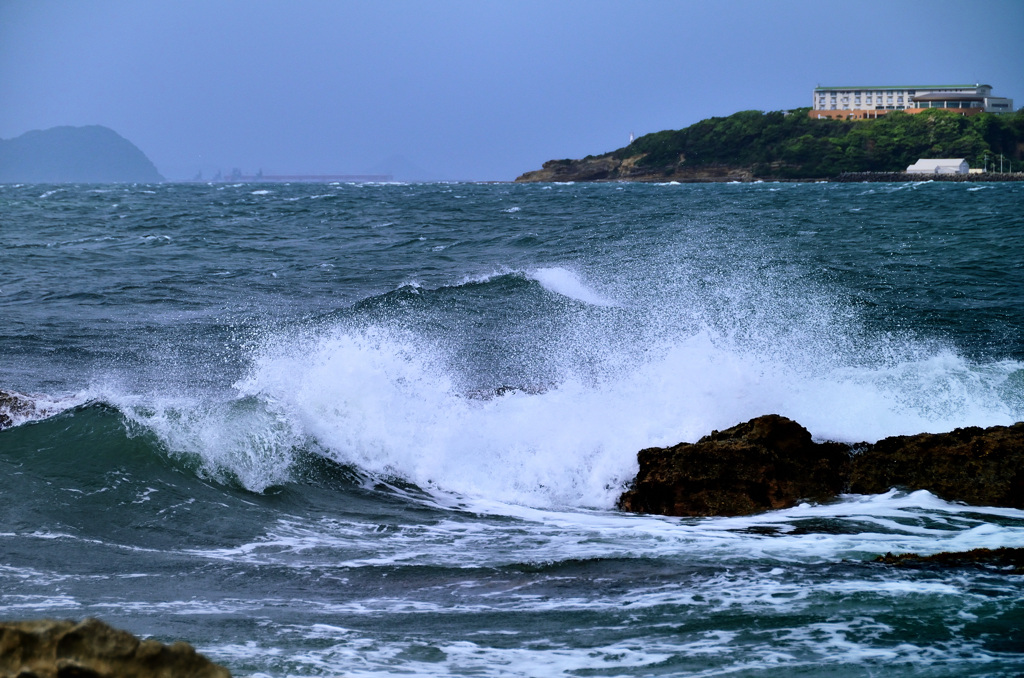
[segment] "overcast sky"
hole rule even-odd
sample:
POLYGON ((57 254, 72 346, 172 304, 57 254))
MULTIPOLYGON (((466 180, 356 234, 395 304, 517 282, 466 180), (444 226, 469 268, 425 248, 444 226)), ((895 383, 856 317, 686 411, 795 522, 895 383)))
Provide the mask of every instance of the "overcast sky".
POLYGON ((239 168, 245 172, 341 174, 393 172, 400 177, 418 166, 428 179, 509 180, 549 159, 602 153, 625 145, 630 135, 684 127, 705 118, 747 109, 776 110, 809 105, 815 85, 916 85, 984 82, 1024 106, 1024 0, 728 0, 724 1, 480 0, 385 1, 251 0, 0 0, 0 139, 54 126, 100 124, 110 127, 140 147, 169 180, 239 168))

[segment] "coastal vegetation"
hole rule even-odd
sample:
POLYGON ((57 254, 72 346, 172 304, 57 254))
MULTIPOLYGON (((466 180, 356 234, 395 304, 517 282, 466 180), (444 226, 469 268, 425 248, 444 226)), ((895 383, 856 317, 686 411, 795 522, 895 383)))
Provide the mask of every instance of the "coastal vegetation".
POLYGON ((571 174, 582 173, 578 180, 663 180, 667 178, 709 180, 724 178, 826 179, 850 172, 900 172, 921 157, 966 158, 971 167, 993 169, 1002 154, 1007 170, 1024 159, 1024 111, 1011 114, 983 114, 967 117, 938 108, 914 115, 897 111, 873 120, 836 120, 811 118, 808 107, 784 112, 743 111, 724 117, 712 117, 680 130, 666 130, 641 136, 623 148, 602 155, 545 163, 545 171, 526 173, 519 180, 571 180, 571 174))

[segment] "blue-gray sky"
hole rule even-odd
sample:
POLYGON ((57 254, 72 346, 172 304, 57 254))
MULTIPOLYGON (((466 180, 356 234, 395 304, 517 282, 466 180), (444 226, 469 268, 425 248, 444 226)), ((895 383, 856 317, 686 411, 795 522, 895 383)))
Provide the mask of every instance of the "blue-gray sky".
POLYGON ((246 0, 0 0, 0 139, 59 125, 101 124, 112 128, 139 146, 168 179, 184 179, 234 168, 275 174, 404 172, 402 163, 420 167, 431 179, 508 180, 548 159, 601 153, 625 145, 630 135, 684 127, 704 118, 747 109, 775 110, 809 105, 815 85, 916 85, 984 82, 1024 106, 1024 0, 801 0, 645 1, 575 0, 290 1, 246 0))

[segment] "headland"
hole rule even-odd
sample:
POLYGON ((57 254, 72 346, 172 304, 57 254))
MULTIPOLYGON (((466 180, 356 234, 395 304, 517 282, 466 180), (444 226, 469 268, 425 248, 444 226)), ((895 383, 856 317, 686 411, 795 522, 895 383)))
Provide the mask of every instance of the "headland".
POLYGON ((667 130, 641 136, 620 149, 579 159, 549 160, 540 169, 523 173, 515 182, 627 181, 648 182, 856 181, 918 181, 930 179, 966 181, 1018 181, 1024 178, 1009 171, 1024 166, 1024 112, 964 116, 939 108, 912 115, 896 110, 882 117, 866 120, 811 118, 808 107, 789 111, 742 111, 726 117, 712 117, 680 130, 667 130), (907 167, 921 158, 965 158, 971 168, 987 170, 979 174, 904 175, 907 167))

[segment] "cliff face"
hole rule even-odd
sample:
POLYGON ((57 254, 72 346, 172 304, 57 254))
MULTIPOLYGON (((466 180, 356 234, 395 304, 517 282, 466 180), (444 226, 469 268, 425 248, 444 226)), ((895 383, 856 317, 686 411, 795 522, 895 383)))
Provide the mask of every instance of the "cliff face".
POLYGON ((69 127, 65 126, 39 131, 31 131, 13 139, 0 141, 0 183, 156 183, 165 180, 141 150, 112 130, 101 126, 69 127))

